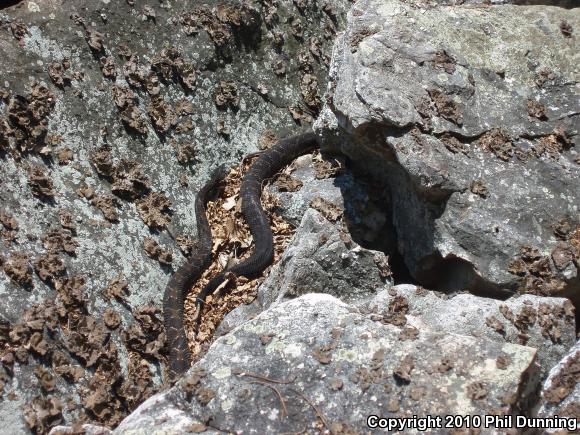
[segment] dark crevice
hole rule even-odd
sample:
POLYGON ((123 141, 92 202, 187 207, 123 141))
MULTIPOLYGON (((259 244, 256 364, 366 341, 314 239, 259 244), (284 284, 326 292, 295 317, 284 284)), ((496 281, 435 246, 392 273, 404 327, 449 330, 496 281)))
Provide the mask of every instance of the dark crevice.
MULTIPOLYGON (((344 221, 353 240, 363 248, 383 252, 389 257, 389 263, 395 285, 404 284, 421 285, 418 281, 414 279, 397 247, 397 234, 392 221, 392 210, 390 196, 388 191, 377 185, 367 173, 355 173, 357 185, 362 185, 368 195, 365 200, 368 208, 386 217, 385 221, 380 229, 370 227, 364 223, 364 216, 357 206, 361 203, 361 199, 357 197, 357 193, 349 190, 349 183, 342 183, 337 179, 336 184, 341 190, 345 205, 344 221)), ((352 170, 351 166, 347 161, 347 167, 352 170)))
MULTIPOLYGON (((394 207, 406 206, 403 204, 394 205, 391 191, 405 185, 412 186, 413 191, 409 193, 409 201, 419 199, 428 217, 422 224, 433 224, 444 213, 447 201, 452 192, 447 195, 434 197, 426 192, 417 192, 416 186, 403 169, 394 159, 388 169, 383 169, 382 173, 389 171, 389 175, 381 178, 370 176, 368 167, 359 167, 352 161, 346 158, 346 166, 353 174, 358 183, 366 187, 368 196, 367 201, 372 204, 371 209, 379 211, 386 219, 380 230, 375 232, 375 238, 366 237, 369 232, 364 223, 364 211, 357 210, 355 195, 339 183, 345 203, 345 222, 354 241, 365 248, 384 252, 388 257, 395 285, 402 284, 410 284, 422 286, 427 289, 452 294, 467 292, 477 296, 505 300, 515 294, 516 288, 503 288, 482 278, 470 262, 455 256, 444 258, 437 254, 422 258, 418 268, 421 272, 413 273, 405 258, 405 254, 399 248, 399 234, 393 220, 395 216, 401 221, 407 214, 399 210, 395 213, 394 207), (397 186, 389 185, 396 182, 397 186)), ((425 233, 425 237, 432 237, 435 232, 434 228, 429 229, 422 228, 421 233, 425 233)), ((389 131, 388 136, 398 137, 397 132, 389 131)), ((390 154, 391 150, 384 149, 384 153, 390 154)), ((426 246, 434 243, 425 241, 426 246)), ((382 133, 383 143, 386 136, 382 133)))
POLYGON ((22 0, 3 0, 0 4, 0 10, 3 9, 14 6, 22 2, 22 0))
MULTIPOLYGON (((347 156, 346 165, 358 181, 369 187, 368 196, 388 219, 381 231, 381 236, 371 241, 357 235, 364 232, 364 227, 345 213, 347 225, 355 241, 365 248, 381 251, 388 255, 395 284, 413 284, 448 294, 467 292, 477 296, 505 300, 522 291, 523 280, 512 279, 502 283, 495 283, 482 277, 472 262, 452 255, 443 258, 438 252, 428 253, 434 244, 433 237, 436 231, 433 227, 445 210, 450 196, 459 190, 452 191, 429 187, 422 187, 398 162, 393 149, 405 135, 412 135, 415 125, 401 128, 367 124, 357 129, 356 135, 342 138, 341 151, 347 156), (416 240, 405 240, 404 244, 399 243, 400 236, 396 225, 409 225, 408 219, 417 220, 417 234, 407 228, 405 237, 416 237, 416 240), (424 253, 402 252, 399 247, 415 250, 423 248, 424 253), (419 209, 419 213, 409 213, 412 208, 419 209), (347 159, 351 155, 357 158, 347 159), (353 144, 353 137, 358 137, 353 144)), ((576 308, 576 325, 580 331, 580 293, 574 281, 566 280, 566 287, 556 296, 569 298, 576 308)), ((483 136, 486 132, 470 137, 452 132, 446 132, 460 141, 469 143, 483 136)), ((348 213, 349 194, 342 189, 348 213)), ((541 290, 524 293, 543 294, 541 290)), ((435 134, 437 138, 443 135, 435 134)))
POLYGON ((394 285, 405 284, 411 284, 419 286, 421 284, 416 280, 414 279, 405 262, 403 257, 398 251, 394 251, 389 258, 391 267, 393 274, 394 285))
POLYGON ((437 255, 437 259, 431 258, 426 261, 433 263, 433 267, 428 269, 418 280, 429 289, 439 291, 448 294, 453 294, 467 290, 472 294, 476 296, 505 300, 515 294, 515 289, 502 288, 483 279, 474 269, 473 265, 464 259, 457 257, 453 257, 444 259, 437 255))
POLYGON ((433 132, 431 134, 435 137, 439 139, 444 137, 449 136, 453 137, 458 140, 464 144, 470 144, 475 141, 476 141, 486 134, 492 130, 485 130, 479 133, 472 135, 466 135, 459 132, 449 130, 441 133, 437 133, 433 132))
POLYGON ((578 7, 577 0, 513 0, 513 4, 516 5, 526 6, 531 5, 540 5, 555 6, 567 9, 573 9, 578 7))

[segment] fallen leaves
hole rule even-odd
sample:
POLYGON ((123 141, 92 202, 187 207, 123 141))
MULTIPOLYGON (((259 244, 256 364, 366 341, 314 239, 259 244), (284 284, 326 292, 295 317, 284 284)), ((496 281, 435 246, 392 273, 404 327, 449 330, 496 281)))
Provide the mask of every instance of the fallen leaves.
MULTIPOLYGON (((248 166, 233 167, 225 179, 223 195, 214 202, 210 202, 207 207, 207 213, 213 237, 213 248, 214 262, 204 273, 195 285, 185 303, 185 326, 191 337, 194 324, 192 322, 195 312, 195 297, 206 284, 210 278, 221 272, 223 268, 248 257, 252 251, 252 238, 249 229, 242 216, 239 190, 243 174, 248 166)), ((252 302, 255 297, 257 288, 263 279, 249 280, 240 276, 235 282, 235 287, 230 286, 230 290, 219 296, 214 295, 207 298, 200 328, 197 339, 190 347, 194 361, 201 352, 202 344, 210 341, 213 333, 225 315, 239 305, 252 302)), ((291 226, 275 213, 277 204, 274 196, 269 195, 264 191, 262 197, 262 206, 270 216, 274 235, 275 257, 274 261, 278 260, 289 243, 294 232, 291 226)), ((266 269, 265 274, 270 270, 266 269)))

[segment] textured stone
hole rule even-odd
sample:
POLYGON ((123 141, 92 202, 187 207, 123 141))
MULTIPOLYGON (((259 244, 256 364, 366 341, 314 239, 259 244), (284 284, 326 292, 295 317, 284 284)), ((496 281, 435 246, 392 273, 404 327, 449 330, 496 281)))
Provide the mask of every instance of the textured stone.
POLYGON ((268 189, 268 194, 275 197, 279 213, 287 220, 297 226, 296 233, 280 260, 272 268, 263 284, 259 287, 256 300, 251 305, 242 305, 227 315, 220 325, 218 333, 229 330, 274 304, 307 293, 327 293, 347 302, 361 301, 373 296, 377 290, 392 284, 392 272, 389 258, 384 252, 371 250, 360 246, 380 243, 382 248, 387 251, 395 249, 395 240, 384 235, 393 231, 386 227, 388 220, 375 206, 368 186, 354 179, 352 174, 347 171, 339 174, 335 177, 316 179, 317 163, 313 161, 311 155, 301 156, 293 165, 294 170, 290 176, 299 181, 301 188, 288 193, 276 180, 268 189), (342 218, 337 222, 333 222, 311 206, 317 198, 339 211, 342 218))
POLYGON ((83 2, 47 1, 18 1, 14 6, 0 9, 0 183, 2 207, 19 223, 18 228, 0 228, 4 243, 0 244, 0 323, 0 358, 13 361, 3 386, 0 408, 5 433, 28 433, 20 409, 43 391, 33 372, 38 364, 57 376, 54 394, 64 405, 61 415, 44 414, 44 400, 36 400, 30 415, 41 432, 60 422, 100 422, 112 426, 153 391, 161 388, 164 365, 158 352, 164 343, 160 322, 162 293, 172 271, 168 258, 176 268, 186 261, 169 232, 176 236, 195 236, 194 197, 215 166, 237 164, 243 155, 256 150, 262 131, 269 129, 281 137, 300 130, 288 108, 303 104, 301 84, 305 75, 324 85, 332 36, 344 22, 348 0, 333 2, 333 19, 318 7, 307 7, 302 16, 303 42, 320 41, 318 60, 291 35, 291 18, 300 14, 291 0, 277 1, 277 30, 286 34, 285 42, 274 49, 264 17, 272 12, 262 1, 238 2, 207 1, 197 4, 184 0, 143 2, 88 0, 83 2), (41 262, 34 275, 34 264, 49 254, 42 241, 65 225, 71 232, 67 253, 58 256, 63 266, 52 272, 41 262), (236 84, 235 106, 216 107, 213 91, 221 81, 236 84), (143 247, 146 236, 167 250, 161 263, 149 257, 143 247), (273 63, 283 59, 288 76, 279 79, 272 69, 273 63), (84 285, 73 289, 64 285, 65 280, 83 275, 84 285), (216 127, 220 121, 229 127, 229 135, 218 134, 216 127), (195 144, 195 152, 185 152, 177 144, 195 144), (188 188, 178 181, 189 174, 188 188), (120 326, 109 331, 105 324, 120 326))
POLYGON ((549 298, 530 295, 522 295, 504 301, 478 297, 467 293, 455 295, 451 297, 410 285, 397 285, 388 290, 384 290, 377 294, 365 307, 372 311, 381 313, 397 298, 404 298, 408 306, 407 324, 420 330, 426 327, 437 331, 459 332, 476 337, 484 337, 491 340, 516 344, 524 344, 537 350, 536 359, 542 377, 546 376, 553 366, 558 363, 575 343, 575 334, 574 309, 569 300, 561 298, 549 298))
MULTIPOLYGON (((366 415, 531 413, 541 379, 573 342, 572 308, 564 300, 527 296, 501 302, 458 293, 466 289, 488 296, 515 290, 570 297, 578 290, 578 130, 577 71, 578 11, 546 7, 516 7, 499 0, 491 8, 479 1, 361 0, 353 5, 347 30, 336 42, 328 98, 321 98, 329 46, 350 2, 262 1, 214 3, 198 8, 183 0, 133 7, 135 2, 88 0, 81 6, 56 0, 26 3, 0 11, 0 52, 5 83, 0 83, 0 182, 3 204, 18 225, 3 222, 1 261, 13 276, 0 274, 0 386, 0 417, 9 433, 28 433, 21 412, 37 432, 81 419, 113 426, 135 408, 116 433, 231 431, 270 433, 328 429, 335 433, 366 430, 366 415), (168 249, 177 267, 184 260, 167 231, 194 234, 194 194, 215 165, 235 162, 257 147, 264 131, 296 131, 295 123, 310 122, 322 100, 328 104, 317 124, 327 150, 344 152, 355 171, 324 179, 335 170, 306 157, 296 172, 303 186, 296 192, 276 192, 284 206, 283 214, 300 227, 294 242, 259 290, 256 304, 236 310, 221 331, 229 330, 176 386, 137 405, 161 386, 163 331, 159 311, 162 291, 170 272, 142 250, 145 238, 168 249), (25 266, 60 248, 60 243, 42 245, 60 226, 71 231, 59 271, 43 282, 25 266), (151 221, 152 232, 140 218, 137 206, 153 192, 163 196, 173 212, 151 221), (390 287, 392 279, 454 292, 447 297, 414 287, 390 287), (391 278, 385 256, 401 263, 391 278), (178 181, 192 168, 191 189, 178 181), (4 260, 21 253, 19 268, 4 260), (51 158, 63 154, 67 164, 51 164, 51 158), (364 172, 373 176, 366 185, 357 179, 364 172)), ((578 398, 567 373, 563 391, 555 380, 544 388, 545 413, 561 412, 555 397, 578 398)), ((87 433, 110 433, 109 428, 87 425, 87 433)), ((78 427, 56 427, 52 433, 78 431, 78 427)), ((555 369, 564 373, 575 354, 555 369)), ((300 184, 286 180, 291 191, 300 184)))
MULTIPOLYGON (((538 417, 547 418, 556 416, 576 419, 580 419, 580 340, 556 366, 554 366, 543 385, 539 409, 537 413, 538 417)), ((551 433, 558 431, 548 431, 551 433)))
POLYGON ((573 28, 580 28, 580 11, 543 6, 427 7, 422 1, 366 0, 357 2, 349 12, 347 30, 335 42, 327 103, 316 125, 326 139, 326 149, 345 153, 360 171, 369 172, 391 192, 393 220, 401 253, 413 277, 426 287, 450 291, 467 289, 490 295, 506 294, 519 288, 531 293, 579 298, 578 256, 567 272, 558 271, 548 258, 544 274, 530 263, 520 276, 508 272, 509 266, 527 246, 536 247, 546 259, 559 241, 554 229, 562 219, 568 221, 572 230, 564 238, 573 245, 573 231, 579 231, 580 171, 577 143, 580 108, 578 104, 578 35, 563 36, 560 26, 565 21, 573 28))
POLYGON ((148 400, 115 429, 114 433, 125 434, 143 431, 182 431, 194 424, 246 433, 281 433, 301 427, 311 430, 333 427, 351 427, 358 431, 366 430, 366 416, 373 414, 389 417, 408 415, 483 414, 508 412, 526 401, 537 374, 533 366, 535 350, 528 347, 423 328, 415 340, 400 339, 401 328, 375 320, 329 295, 310 294, 274 306, 215 342, 208 352, 188 373, 188 377, 171 389, 148 400), (496 359, 508 356, 509 363, 501 370, 496 369, 496 359), (202 400, 208 390, 212 392, 210 401, 202 400), (441 362, 452 361, 441 370, 441 362))
POLYGON ((297 229, 292 241, 277 264, 273 267, 263 284, 258 289, 256 300, 251 305, 242 305, 227 315, 220 325, 218 335, 238 325, 268 308, 290 298, 294 298, 307 293, 327 293, 346 301, 359 301, 370 297, 389 280, 383 278, 376 259, 384 257, 388 269, 388 261, 383 253, 365 249, 351 240, 346 242, 342 239, 338 228, 313 209, 308 209, 305 213, 301 224, 297 229))

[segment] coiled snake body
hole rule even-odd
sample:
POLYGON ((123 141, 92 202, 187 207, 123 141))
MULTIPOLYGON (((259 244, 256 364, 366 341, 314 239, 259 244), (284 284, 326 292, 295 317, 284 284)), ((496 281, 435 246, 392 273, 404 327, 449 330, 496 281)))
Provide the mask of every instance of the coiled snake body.
MULTIPOLYGON (((198 295, 196 301, 196 321, 199 325, 202 307, 207 296, 213 293, 226 279, 229 274, 251 278, 259 276, 268 265, 272 264, 274 254, 273 237, 268 216, 261 206, 261 190, 263 182, 273 176, 299 156, 315 149, 318 145, 317 137, 312 131, 299 135, 281 140, 271 148, 261 153, 243 178, 240 193, 242 214, 248 225, 255 244, 254 250, 251 256, 227 269, 211 279, 198 295)), ((211 180, 200 192, 196 200, 196 213, 201 243, 200 249, 191 261, 177 271, 168 284, 164 299, 164 312, 168 341, 170 348, 170 370, 174 376, 184 373, 190 366, 191 358, 183 325, 183 301, 191 286, 208 264, 211 257, 211 235, 205 214, 205 197, 214 187, 216 180, 212 184, 211 180)))

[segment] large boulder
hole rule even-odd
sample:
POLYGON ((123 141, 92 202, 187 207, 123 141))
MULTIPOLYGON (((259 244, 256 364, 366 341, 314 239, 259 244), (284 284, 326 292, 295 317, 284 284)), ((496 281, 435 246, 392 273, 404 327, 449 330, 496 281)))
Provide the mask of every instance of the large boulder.
POLYGON ((426 7, 422 1, 364 0, 357 2, 348 14, 347 30, 339 37, 334 48, 327 104, 316 126, 327 137, 326 149, 345 153, 359 170, 371 173, 387 187, 391 198, 390 210, 400 250, 413 277, 423 285, 446 291, 467 289, 482 294, 506 297, 515 290, 542 295, 556 295, 579 300, 580 280, 578 273, 580 234, 578 207, 580 203, 580 156, 577 149, 580 108, 578 102, 578 33, 572 30, 580 27, 580 10, 541 6, 458 7, 454 6, 426 7))
POLYGON ((0 185, 1 195, 0 298, 0 415, 5 433, 45 432, 57 422, 97 422, 113 426, 161 386, 165 361, 161 303, 164 288, 173 270, 186 261, 196 233, 193 206, 195 195, 217 165, 237 163, 243 155, 276 138, 308 127, 321 102, 333 34, 342 26, 348 1, 340 0, 324 7, 288 0, 272 2, 174 1, 82 1, 16 1, 14 6, 0 9, 0 185))
POLYGON ((207 430, 210 434, 225 431, 249 433, 282 433, 302 428, 308 431, 328 429, 334 433, 349 433, 367 430, 367 417, 374 414, 383 417, 459 414, 483 415, 493 413, 500 415, 513 411, 528 400, 538 376, 533 364, 536 351, 529 347, 423 328, 417 335, 405 335, 405 329, 388 322, 365 314, 329 295, 310 294, 274 306, 216 341, 207 354, 190 370, 189 375, 173 388, 146 401, 112 433, 119 434, 139 433, 143 431, 178 432, 207 430))

